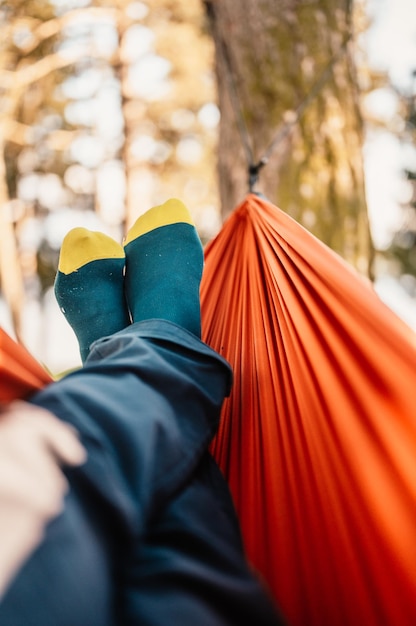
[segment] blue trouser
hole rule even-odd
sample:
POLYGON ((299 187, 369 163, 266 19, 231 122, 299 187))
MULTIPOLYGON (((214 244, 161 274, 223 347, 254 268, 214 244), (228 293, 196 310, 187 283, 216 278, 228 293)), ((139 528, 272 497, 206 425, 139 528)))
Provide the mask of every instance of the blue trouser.
POLYGON ((207 346, 182 328, 161 319, 138 323, 95 343, 84 367, 36 394, 31 400, 76 427, 88 452, 88 459, 84 467, 67 471, 71 487, 63 513, 48 526, 45 540, 25 565, 0 604, 0 626, 112 626, 116 625, 211 626, 250 624, 280 624, 271 602, 245 562, 238 526, 227 487, 206 449, 217 428, 221 404, 230 387, 231 375, 228 364, 207 346))

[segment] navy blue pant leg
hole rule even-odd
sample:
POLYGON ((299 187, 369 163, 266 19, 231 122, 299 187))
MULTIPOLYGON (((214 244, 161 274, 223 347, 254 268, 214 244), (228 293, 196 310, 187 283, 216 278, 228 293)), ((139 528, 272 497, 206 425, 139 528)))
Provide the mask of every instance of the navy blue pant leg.
POLYGON ((227 486, 217 466, 210 455, 206 453, 188 485, 168 503, 161 514, 152 519, 142 540, 131 553, 123 593, 123 618, 121 623, 126 626, 141 624, 148 626, 242 626, 247 624, 258 626, 275 626, 283 624, 260 583, 250 570, 245 561, 238 523, 227 486))
POLYGON ((136 324, 113 336, 96 342, 83 368, 35 395, 31 400, 76 427, 88 452, 88 461, 83 467, 68 472, 71 488, 63 514, 50 524, 44 541, 22 569, 0 605, 0 624, 6 626, 104 626, 131 624, 237 624, 236 613, 244 602, 266 619, 255 624, 278 623, 271 604, 245 564, 231 502, 222 478, 207 456, 206 449, 217 427, 221 404, 230 387, 231 377, 229 367, 223 359, 188 332, 168 322, 153 320, 136 324), (194 566, 202 573, 199 584, 191 585, 194 566), (212 612, 212 605, 228 605, 235 609, 212 612), (162 553, 166 548, 170 557, 165 560, 162 553))

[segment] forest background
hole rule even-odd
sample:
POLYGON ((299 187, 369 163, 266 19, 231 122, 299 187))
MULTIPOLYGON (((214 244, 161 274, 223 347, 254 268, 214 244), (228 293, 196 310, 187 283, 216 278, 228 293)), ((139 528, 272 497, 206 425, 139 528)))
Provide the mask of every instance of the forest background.
MULTIPOLYGON (((75 338, 53 299, 53 283, 62 238, 74 225, 100 230, 121 241, 126 230, 141 213, 172 196, 181 198, 190 208, 204 243, 214 237, 226 217, 248 192, 248 167, 260 175, 255 187, 340 254, 373 282, 381 297, 416 329, 416 239, 415 74, 411 56, 416 51, 416 28, 406 41, 404 21, 389 19, 389 0, 206 0, 95 0, 12 1, 0 2, 0 322, 55 373, 76 366, 80 362, 75 338)), ((394 6, 412 21, 411 0, 399 0, 394 6)))

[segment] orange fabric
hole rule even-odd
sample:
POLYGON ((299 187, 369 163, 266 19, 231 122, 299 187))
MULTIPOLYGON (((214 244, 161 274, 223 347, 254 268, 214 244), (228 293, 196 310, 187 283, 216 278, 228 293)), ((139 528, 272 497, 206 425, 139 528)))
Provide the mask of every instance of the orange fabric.
POLYGON ((30 354, 22 345, 16 342, 0 327, 0 403, 6 403, 16 399, 25 397, 52 381, 51 377, 44 369, 30 354))
POLYGON ((228 219, 219 235, 206 248, 206 264, 201 290, 204 340, 225 357, 234 368, 234 389, 223 409, 221 427, 211 449, 231 486, 249 558, 267 581, 291 626, 414 626, 416 622, 416 412, 414 394, 416 387, 416 336, 379 299, 371 287, 330 250, 271 203, 251 194, 228 219))

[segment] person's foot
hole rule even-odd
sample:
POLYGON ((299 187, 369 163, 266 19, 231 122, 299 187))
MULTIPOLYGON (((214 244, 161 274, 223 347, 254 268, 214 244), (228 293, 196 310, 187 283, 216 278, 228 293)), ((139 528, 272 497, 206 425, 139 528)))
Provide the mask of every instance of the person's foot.
POLYGON ((91 344, 96 340, 119 331, 129 325, 130 321, 124 295, 123 280, 125 257, 123 247, 105 234, 88 230, 84 228, 75 228, 66 235, 61 248, 58 271, 55 281, 55 295, 61 310, 77 336, 82 362, 86 360, 91 344))
POLYGON ((152 208, 138 219, 128 233, 124 245, 126 256, 125 286, 127 299, 133 322, 151 319, 164 319, 180 325, 199 337, 201 331, 199 290, 203 266, 203 252, 201 243, 189 212, 182 202, 173 198, 162 205, 152 208))

